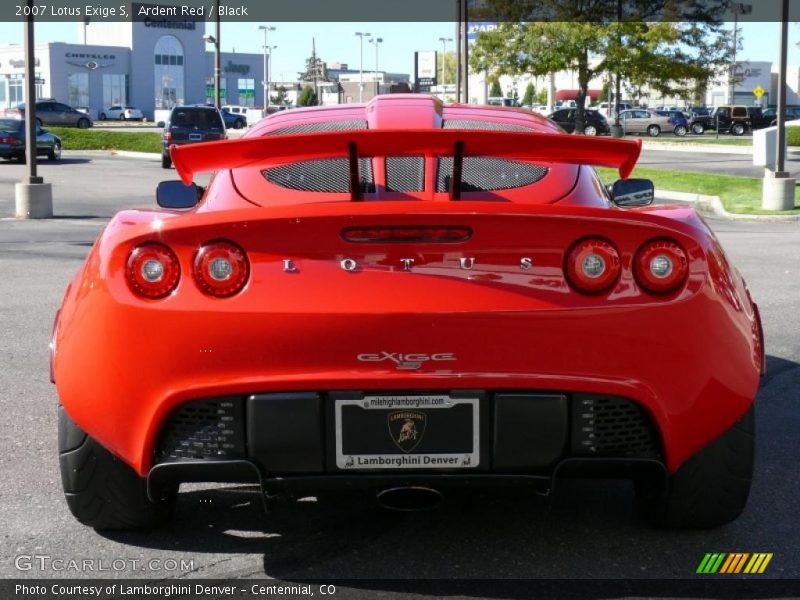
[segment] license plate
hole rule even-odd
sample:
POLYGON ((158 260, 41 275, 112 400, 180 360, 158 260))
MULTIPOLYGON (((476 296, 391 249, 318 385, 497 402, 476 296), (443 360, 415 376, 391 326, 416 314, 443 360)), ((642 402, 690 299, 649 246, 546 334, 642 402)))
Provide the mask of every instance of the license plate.
POLYGON ((479 467, 480 453, 479 398, 452 398, 448 395, 366 395, 360 399, 335 399, 335 412, 336 467, 343 470, 467 469, 479 467))
POLYGON ((201 141, 203 136, 201 135, 203 134, 189 134, 189 136, 188 136, 190 141, 201 141))

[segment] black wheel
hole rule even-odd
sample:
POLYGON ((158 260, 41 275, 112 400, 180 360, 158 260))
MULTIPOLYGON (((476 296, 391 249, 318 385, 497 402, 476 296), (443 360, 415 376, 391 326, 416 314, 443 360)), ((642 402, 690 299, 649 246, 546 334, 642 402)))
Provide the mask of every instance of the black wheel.
POLYGON ((106 114, 104 113, 100 113, 99 118, 99 120, 106 120, 106 114))
POLYGON ((677 125, 674 130, 674 134, 679 137, 683 137, 687 135, 688 131, 687 127, 683 125, 677 125))
POLYGON ((77 127, 81 129, 85 129, 90 127, 90 121, 86 118, 80 118, 77 123, 77 127))
POLYGON ((650 137, 657 137, 660 135, 661 131, 660 127, 657 125, 652 125, 647 128, 647 132, 650 137))
POLYGON ((119 119, 121 121, 127 120, 126 119, 126 117, 124 113, 121 113, 119 119))
POLYGON ((167 169, 171 168, 172 164, 172 163, 171 159, 169 155, 162 152, 162 168, 167 169))
POLYGON ((175 500, 174 492, 158 503, 151 502, 147 497, 145 480, 139 477, 133 469, 113 455, 78 427, 69 417, 63 409, 59 406, 59 428, 58 435, 60 468, 63 487, 69 509, 81 523, 99 529, 139 529, 157 526, 167 520, 174 508, 175 500))
POLYGON ((663 527, 682 528, 708 528, 723 525, 736 519, 744 510, 749 493, 754 465, 755 410, 753 405, 747 413, 730 429, 683 464, 674 475, 668 479, 666 489, 657 490, 638 482, 637 495, 640 507, 646 517, 652 524, 663 527))
POLYGON ((588 136, 597 136, 598 134, 597 128, 593 125, 586 125, 584 128, 584 134, 588 136))
POLYGON ((732 135, 737 136, 742 136, 745 132, 746 128, 745 127, 742 123, 736 123, 732 125, 731 130, 732 135))
POLYGON ((60 160, 62 154, 62 150, 60 142, 55 142, 52 150, 48 152, 48 159, 52 161, 60 160))
POLYGON ((242 129, 244 126, 244 121, 240 119, 234 122, 234 129, 242 129))
POLYGON ((705 128, 703 124, 701 123, 694 123, 691 128, 693 133, 697 135, 701 135, 705 133, 705 128))

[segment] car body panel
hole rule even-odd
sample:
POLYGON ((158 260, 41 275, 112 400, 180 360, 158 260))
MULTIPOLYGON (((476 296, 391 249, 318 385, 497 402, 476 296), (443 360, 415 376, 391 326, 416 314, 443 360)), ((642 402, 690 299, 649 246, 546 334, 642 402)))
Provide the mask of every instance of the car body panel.
POLYGON ((170 414, 188 401, 215 396, 261 394, 270 392, 520 390, 620 395, 635 401, 656 424, 666 469, 671 473, 737 421, 751 406, 764 362, 758 313, 738 272, 730 266, 716 238, 692 207, 672 206, 620 209, 611 204, 600 179, 586 162, 627 163, 621 147, 638 156, 639 142, 563 136, 552 122, 521 109, 450 106, 423 96, 397 96, 339 108, 300 109, 265 118, 241 140, 170 150, 184 180, 205 169, 218 169, 198 206, 187 211, 135 210, 120 212, 109 223, 66 291, 54 328, 52 357, 58 395, 68 415, 86 432, 144 477, 150 472, 156 440, 170 414), (284 192, 264 186, 258 199, 240 192, 241 179, 259 176, 265 165, 301 157, 340 156, 352 145, 370 148, 375 158, 419 145, 427 123, 431 152, 445 152, 460 135, 466 155, 504 148, 506 158, 526 146, 525 161, 538 159, 549 147, 554 167, 568 160, 569 144, 585 142, 590 151, 555 175, 563 182, 546 192, 535 183, 520 187, 530 195, 552 195, 537 203, 518 190, 457 200, 441 193, 402 198, 343 198, 321 201, 325 194, 311 193, 281 201, 284 192), (242 291, 226 299, 203 294, 191 275, 194 256, 204 243, 230 239, 248 254, 250 275, 242 291), (174 250, 182 276, 173 293, 157 301, 134 295, 125 275, 130 252, 143 242, 158 242, 174 250), (574 288, 564 271, 569 249, 588 237, 606 239, 619 251, 621 274, 606 291, 588 294, 574 288), (632 273, 636 255, 646 243, 671 239, 686 252, 688 273, 684 281, 668 295, 645 292, 632 273), (399 228, 468 229, 469 235, 457 241, 350 241, 346 230, 391 230, 399 228), (360 355, 379 353, 446 353, 454 358, 445 362, 423 362, 414 370, 399 369, 394 361, 363 361, 360 355), (357 118, 369 121, 370 128, 333 134, 267 134, 315 120, 321 126, 357 118), (487 131, 488 125, 524 123, 533 132, 487 131), (446 129, 448 119, 460 121, 461 129, 446 129))

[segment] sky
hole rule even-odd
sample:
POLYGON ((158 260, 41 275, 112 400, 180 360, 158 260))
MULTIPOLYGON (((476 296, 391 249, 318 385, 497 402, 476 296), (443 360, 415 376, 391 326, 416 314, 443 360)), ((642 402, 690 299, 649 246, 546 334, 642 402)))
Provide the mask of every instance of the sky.
MULTIPOLYGON (((456 30, 453 23, 399 23, 395 22, 365 23, 305 23, 268 23, 277 30, 270 32, 269 45, 276 45, 272 60, 273 80, 294 81, 310 54, 314 37, 318 56, 329 64, 337 62, 347 63, 352 68, 360 68, 360 46, 356 31, 368 32, 384 40, 379 49, 379 70, 413 75, 414 52, 418 50, 442 50, 440 37, 453 38, 456 30)), ((778 62, 780 23, 741 23, 744 51, 740 55, 740 60, 778 62)), ((262 54, 263 32, 258 30, 258 23, 222 23, 222 51, 262 54)), ((36 23, 36 42, 77 42, 79 25, 59 23, 36 23)), ((0 22, 0 43, 22 43, 22 25, 18 23, 0 22)), ((800 25, 793 22, 790 26, 789 64, 800 64, 800 25)), ((364 70, 375 69, 375 48, 364 39, 364 70)), ((447 46, 448 51, 455 49, 451 41, 447 46)), ((207 28, 210 33, 214 25, 208 22, 207 28)))

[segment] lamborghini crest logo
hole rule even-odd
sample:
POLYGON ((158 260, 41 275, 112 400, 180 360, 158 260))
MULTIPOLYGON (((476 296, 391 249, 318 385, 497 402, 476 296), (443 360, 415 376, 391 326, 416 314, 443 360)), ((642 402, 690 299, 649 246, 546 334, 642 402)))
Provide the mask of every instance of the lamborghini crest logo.
POLYGON ((388 424, 390 435, 393 441, 403 452, 408 453, 415 449, 421 441, 425 431, 426 423, 426 417, 425 413, 414 411, 399 411, 388 414, 388 424))

